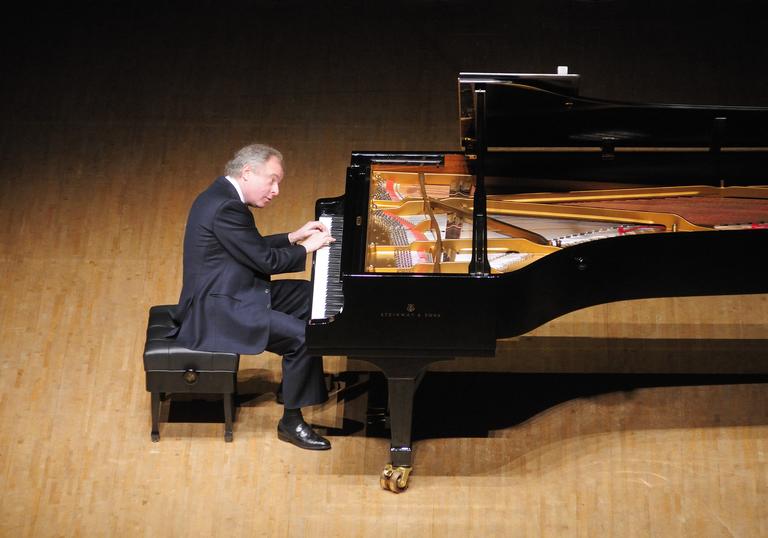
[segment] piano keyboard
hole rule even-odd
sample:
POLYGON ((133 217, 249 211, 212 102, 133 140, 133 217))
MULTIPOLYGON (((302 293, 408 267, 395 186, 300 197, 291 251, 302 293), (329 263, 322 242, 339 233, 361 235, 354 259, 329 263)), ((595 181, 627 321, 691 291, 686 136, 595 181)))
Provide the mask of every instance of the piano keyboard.
POLYGON ((343 295, 341 285, 340 273, 343 227, 343 215, 334 215, 332 216, 321 216, 318 220, 326 225, 330 231, 332 236, 336 241, 329 246, 322 248, 315 252, 314 261, 312 308, 311 319, 327 319, 339 313, 343 306, 343 295))

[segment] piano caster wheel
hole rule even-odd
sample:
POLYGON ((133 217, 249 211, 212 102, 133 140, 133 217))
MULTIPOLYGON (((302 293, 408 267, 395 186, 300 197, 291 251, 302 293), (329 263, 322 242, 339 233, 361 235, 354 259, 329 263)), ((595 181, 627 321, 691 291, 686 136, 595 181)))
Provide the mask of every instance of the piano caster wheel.
POLYGON ((228 443, 233 441, 233 433, 231 432, 225 432, 224 439, 225 437, 225 442, 229 442, 228 443))
POLYGON ((401 493, 407 489, 409 476, 412 470, 412 467, 408 466, 393 467, 391 463, 386 465, 380 476, 380 485, 383 489, 388 490, 394 493, 401 493))
POLYGON ((152 442, 159 442, 160 439, 159 432, 153 432, 155 431, 151 432, 151 438, 152 442))

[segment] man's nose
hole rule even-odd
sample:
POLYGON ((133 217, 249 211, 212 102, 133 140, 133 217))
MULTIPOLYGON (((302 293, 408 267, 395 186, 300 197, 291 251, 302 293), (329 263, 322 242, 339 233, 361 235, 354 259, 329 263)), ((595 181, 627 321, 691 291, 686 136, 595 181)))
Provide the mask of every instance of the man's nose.
POLYGON ((272 188, 272 195, 275 196, 279 195, 279 186, 276 184, 274 184, 272 188))

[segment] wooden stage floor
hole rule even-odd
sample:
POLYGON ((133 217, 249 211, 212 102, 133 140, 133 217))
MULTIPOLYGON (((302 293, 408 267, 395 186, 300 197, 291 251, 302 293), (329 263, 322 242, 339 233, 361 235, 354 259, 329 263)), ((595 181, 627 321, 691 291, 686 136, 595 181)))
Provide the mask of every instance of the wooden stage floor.
MULTIPOLYGON (((255 140, 273 144, 285 152, 287 174, 278 200, 255 216, 263 234, 295 229, 313 216, 316 199, 343 194, 345 167, 353 150, 458 150, 455 78, 459 70, 553 70, 556 62, 593 49, 571 42, 596 33, 553 20, 552 25, 484 16, 448 32, 426 18, 368 17, 364 25, 325 16, 322 40, 314 17, 291 19, 292 38, 284 37, 284 24, 262 25, 261 13, 250 12, 242 34, 238 12, 179 18, 170 10, 163 23, 127 6, 125 12, 102 19, 53 20, 38 32, 37 14, 25 20, 8 57, 0 102, 0 482, 0 537, 188 536, 491 537, 504 536, 768 536, 768 386, 725 374, 766 372, 768 295, 652 300, 603 305, 564 316, 519 339, 500 343, 497 358, 435 365, 424 393, 438 395, 420 414, 422 437, 415 445, 416 468, 408 492, 397 496, 379 489, 378 476, 387 456, 387 441, 343 422, 364 420, 367 397, 331 402, 306 414, 314 423, 341 430, 329 452, 305 452, 277 440, 275 429, 281 410, 271 394, 280 366, 275 356, 243 357, 238 378, 243 392, 259 395, 242 403, 231 443, 224 443, 221 423, 161 423, 161 442, 150 442, 149 394, 145 391, 142 352, 148 307, 177 301, 181 280, 181 244, 187 209, 238 147, 255 140), (719 374, 719 378, 680 378, 678 387, 636 376, 622 381, 564 375, 570 373, 719 374), (485 399, 484 387, 504 379, 511 383, 500 399, 485 399), (497 46, 476 56, 481 28, 497 46), (375 76, 348 68, 353 65, 375 66, 375 76), (466 390, 452 372, 466 372, 466 390)), ((662 100, 661 76, 647 81, 647 70, 608 53, 582 65, 593 76, 593 87, 613 89, 623 72, 637 99, 662 100)), ((333 357, 326 359, 327 372, 369 371, 369 365, 333 357)), ((703 100, 725 92, 733 103, 742 85, 725 81, 695 98, 703 100)), ((672 97, 689 95, 682 80, 672 97)), ((643 66, 657 66, 642 50, 643 66)), ((291 18, 274 6, 272 16, 291 18)), ((699 62, 697 74, 713 71, 699 62)))

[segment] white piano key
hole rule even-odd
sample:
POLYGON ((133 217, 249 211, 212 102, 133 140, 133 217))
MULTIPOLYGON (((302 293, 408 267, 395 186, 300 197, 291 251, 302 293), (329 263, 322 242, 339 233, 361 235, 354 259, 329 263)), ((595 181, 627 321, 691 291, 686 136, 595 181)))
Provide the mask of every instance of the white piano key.
POLYGON ((331 246, 322 248, 315 252, 314 259, 314 265, 311 319, 326 319, 340 312, 341 308, 339 297, 341 292, 340 279, 340 270, 341 246, 343 227, 343 215, 334 215, 332 216, 321 216, 318 220, 326 226, 336 240, 331 246))

